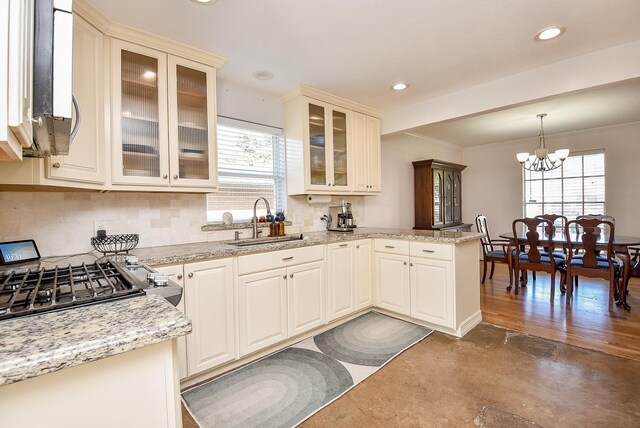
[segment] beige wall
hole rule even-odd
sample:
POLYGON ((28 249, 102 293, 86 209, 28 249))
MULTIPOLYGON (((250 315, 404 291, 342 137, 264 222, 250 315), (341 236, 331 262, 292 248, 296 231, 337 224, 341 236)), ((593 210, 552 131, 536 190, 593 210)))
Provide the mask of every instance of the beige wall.
POLYGON ((462 149, 455 146, 421 139, 401 133, 382 137, 382 193, 377 196, 368 196, 364 198, 366 225, 372 227, 414 228, 414 179, 412 162, 427 159, 437 159, 461 164, 462 158, 462 149))
MULTIPOLYGON (((463 149, 462 163, 468 166, 463 174, 463 218, 469 223, 481 212, 488 217, 490 231, 495 235, 501 232, 510 230, 512 220, 523 215, 522 200, 522 181, 521 168, 515 159, 515 153, 522 151, 532 152, 537 146, 537 137, 529 139, 463 149)), ((640 121, 629 124, 562 134, 547 135, 547 146, 552 150, 560 148, 569 148, 572 152, 605 148, 606 212, 616 218, 616 233, 621 234, 640 236, 640 224, 637 217, 640 212, 640 191, 638 185, 640 162, 640 121)))
MULTIPOLYGON (((463 174, 463 222, 472 223, 479 212, 488 216, 490 229, 494 235, 510 229, 512 220, 523 216, 521 167, 514 158, 517 152, 534 150, 538 145, 537 136, 529 139, 465 148, 419 139, 402 133, 382 137, 382 163, 383 193, 378 196, 366 197, 364 203, 367 226, 410 228, 414 226, 413 168, 411 161, 434 158, 468 165, 463 174)), ((550 149, 567 148, 573 151, 605 149, 606 187, 606 212, 616 217, 617 233, 622 234, 640 236, 640 225, 637 220, 640 209, 640 193, 637 176, 640 165, 640 123, 623 125, 563 134, 547 135, 547 143, 550 149)))

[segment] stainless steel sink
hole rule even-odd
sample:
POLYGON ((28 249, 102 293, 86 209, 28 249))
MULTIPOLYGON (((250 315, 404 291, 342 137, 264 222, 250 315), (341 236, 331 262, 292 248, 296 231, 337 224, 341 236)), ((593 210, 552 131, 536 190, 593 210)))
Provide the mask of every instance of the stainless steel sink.
POLYGON ((284 242, 301 240, 301 235, 297 235, 295 236, 273 237, 260 238, 254 239, 247 239, 236 241, 228 241, 227 244, 242 247, 269 244, 284 242))

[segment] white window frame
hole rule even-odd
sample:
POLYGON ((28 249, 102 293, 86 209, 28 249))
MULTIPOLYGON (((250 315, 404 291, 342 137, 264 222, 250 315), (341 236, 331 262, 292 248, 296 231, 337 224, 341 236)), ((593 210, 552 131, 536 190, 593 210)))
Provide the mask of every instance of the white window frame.
MULTIPOLYGON (((275 203, 271 207, 271 213, 275 215, 276 211, 282 211, 286 210, 287 195, 286 186, 286 148, 283 129, 258 123, 222 116, 218 116, 218 128, 229 126, 272 135, 278 139, 274 154, 276 158, 274 162, 274 169, 271 174, 232 172, 226 172, 219 162, 218 169, 218 191, 221 191, 221 177, 235 177, 249 179, 273 179, 275 183, 274 198, 275 203)), ((251 221, 253 206, 232 210, 224 210, 232 213, 234 223, 249 222, 251 221)), ((213 215, 210 207, 216 203, 216 199, 217 193, 211 193, 206 196, 207 224, 221 224, 222 220, 213 215)), ((257 216, 266 215, 266 208, 264 203, 258 203, 257 216)), ((218 152, 218 159, 220 159, 220 152, 218 152)))
MULTIPOLYGON (((569 202, 564 202, 564 165, 560 167, 560 177, 549 178, 549 180, 560 180, 561 184, 561 190, 562 198, 561 202, 545 202, 544 193, 544 184, 542 186, 542 202, 531 202, 526 200, 527 191, 526 186, 532 181, 538 181, 538 178, 532 180, 526 178, 526 170, 522 170, 522 188, 523 216, 527 217, 527 206, 541 204, 542 210, 542 214, 554 214, 565 215, 565 205, 571 205, 582 204, 582 214, 598 214, 594 212, 585 212, 585 204, 602 204, 602 214, 606 214, 606 161, 604 148, 599 150, 580 151, 571 153, 569 157, 573 157, 578 156, 583 157, 587 155, 599 154, 603 154, 603 173, 595 175, 584 175, 584 162, 582 173, 579 177, 582 178, 582 191, 583 197, 582 202, 577 202, 573 201, 569 202), (604 189, 604 200, 600 201, 591 201, 585 202, 584 194, 585 188, 584 183, 585 179, 594 177, 602 177, 604 189), (562 207, 561 212, 545 212, 545 205, 559 205, 562 207)), ((542 183, 545 180, 544 173, 542 173, 542 183)), ((566 178, 579 178, 575 176, 566 178)))

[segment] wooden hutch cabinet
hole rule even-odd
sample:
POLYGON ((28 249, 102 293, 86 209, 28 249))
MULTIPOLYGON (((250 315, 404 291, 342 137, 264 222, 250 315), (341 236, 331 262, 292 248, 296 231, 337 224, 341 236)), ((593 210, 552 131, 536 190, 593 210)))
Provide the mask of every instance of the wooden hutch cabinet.
POLYGON ((448 162, 431 159, 413 162, 414 169, 415 197, 415 229, 434 230, 447 230, 470 231, 471 225, 462 223, 462 195, 461 188, 462 180, 461 173, 467 166, 448 162))

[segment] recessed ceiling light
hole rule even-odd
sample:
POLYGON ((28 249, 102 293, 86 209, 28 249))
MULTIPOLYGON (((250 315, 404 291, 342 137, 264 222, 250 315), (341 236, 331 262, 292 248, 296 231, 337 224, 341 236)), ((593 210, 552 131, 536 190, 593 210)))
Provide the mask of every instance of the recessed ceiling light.
POLYGON ((146 70, 142 75, 143 78, 147 80, 154 80, 156 76, 156 74, 155 72, 151 70, 146 70))
POLYGON ((555 26, 542 30, 535 35, 534 39, 538 41, 544 41, 552 39, 560 35, 566 31, 564 27, 555 26))
POLYGON ((258 79, 259 80, 269 80, 273 79, 274 75, 272 72, 261 70, 262 71, 257 71, 253 73, 254 78, 258 79))
POLYGON ((202 5, 209 5, 213 4, 218 0, 191 0, 195 3, 202 5))
POLYGON ((401 91, 406 89, 409 85, 405 83, 399 83, 395 84, 390 88, 396 91, 401 91))

